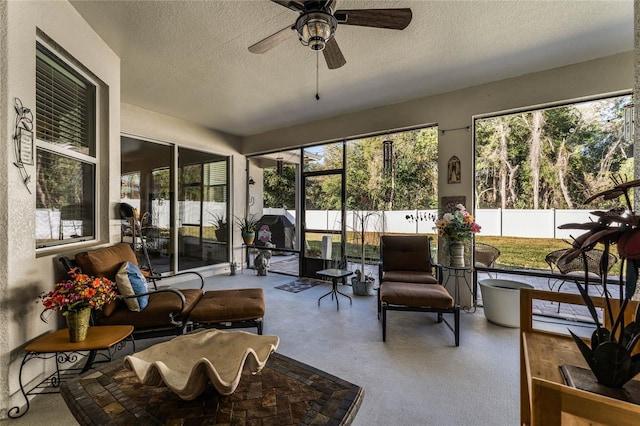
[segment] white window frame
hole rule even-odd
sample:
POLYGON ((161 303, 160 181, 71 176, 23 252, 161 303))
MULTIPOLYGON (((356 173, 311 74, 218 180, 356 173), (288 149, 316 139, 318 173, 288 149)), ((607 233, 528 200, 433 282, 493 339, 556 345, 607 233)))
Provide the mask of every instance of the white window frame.
POLYGON ((101 163, 100 159, 101 145, 100 134, 101 122, 101 96, 102 84, 86 70, 75 64, 73 59, 67 54, 57 49, 45 40, 38 38, 36 45, 36 52, 39 44, 48 51, 43 53, 49 57, 53 56, 52 60, 60 62, 78 74, 88 83, 94 86, 94 123, 92 131, 94 142, 94 156, 81 153, 54 143, 38 139, 36 130, 37 122, 37 110, 35 115, 34 138, 36 152, 34 157, 37 162, 37 150, 41 149, 57 155, 66 157, 81 163, 93 165, 94 174, 93 181, 93 197, 91 201, 94 205, 93 218, 93 235, 75 238, 61 239, 44 243, 38 243, 36 238, 36 252, 51 250, 53 248, 63 246, 67 247, 71 244, 83 243, 98 240, 100 233, 99 208, 100 169, 101 163))

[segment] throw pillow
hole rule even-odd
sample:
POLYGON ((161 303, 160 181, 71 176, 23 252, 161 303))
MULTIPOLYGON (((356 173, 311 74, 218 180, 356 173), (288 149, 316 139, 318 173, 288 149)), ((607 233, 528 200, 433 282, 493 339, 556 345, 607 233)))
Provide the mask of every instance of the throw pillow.
MULTIPOLYGON (((116 275, 116 284, 121 295, 128 296, 144 293, 148 291, 146 280, 139 268, 133 262, 123 262, 116 275)), ((124 300, 129 310, 137 312, 142 311, 148 304, 149 296, 147 295, 134 298, 126 298, 124 300)))

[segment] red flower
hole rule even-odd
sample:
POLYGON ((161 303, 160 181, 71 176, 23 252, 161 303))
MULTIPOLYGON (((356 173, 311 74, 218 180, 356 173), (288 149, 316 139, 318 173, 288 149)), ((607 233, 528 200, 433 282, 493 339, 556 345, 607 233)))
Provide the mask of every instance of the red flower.
POLYGON ((51 310, 68 311, 77 311, 89 307, 101 309, 103 305, 115 299, 116 293, 116 288, 113 282, 105 278, 88 277, 88 275, 77 273, 75 269, 70 271, 71 279, 57 283, 52 291, 44 292, 39 298, 42 302, 45 309, 51 310))

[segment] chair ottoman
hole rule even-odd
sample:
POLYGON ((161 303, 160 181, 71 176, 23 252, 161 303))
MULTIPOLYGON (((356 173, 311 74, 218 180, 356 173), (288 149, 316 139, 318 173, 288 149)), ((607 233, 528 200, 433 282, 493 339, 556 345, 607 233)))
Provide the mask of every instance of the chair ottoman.
POLYGON ((264 294, 262 288, 246 288, 248 289, 217 290, 205 292, 191 312, 189 318, 192 324, 191 329, 204 328, 236 328, 257 327, 258 334, 262 335, 263 318, 265 310, 264 294))
POLYGON ((382 323, 383 341, 386 341, 386 322, 387 310, 427 312, 437 313, 437 320, 440 324, 444 319, 445 324, 454 331, 455 345, 459 347, 459 307, 451 296, 443 286, 439 284, 428 284, 404 282, 390 282, 384 281, 379 288, 379 294, 382 313, 382 323), (454 326, 452 327, 443 317, 443 313, 450 313, 454 315, 454 326))

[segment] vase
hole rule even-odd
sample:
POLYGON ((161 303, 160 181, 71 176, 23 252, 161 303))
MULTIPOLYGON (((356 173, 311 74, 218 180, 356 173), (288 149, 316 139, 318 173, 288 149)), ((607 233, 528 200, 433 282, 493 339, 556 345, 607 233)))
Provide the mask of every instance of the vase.
POLYGON ((226 227, 224 228, 219 228, 215 230, 215 234, 216 238, 219 242, 227 242, 227 235, 228 231, 226 227))
POLYGON ((66 320, 69 333, 70 342, 80 342, 86 340, 89 324, 91 311, 90 307, 76 312, 68 312, 66 316, 66 320))
POLYGON ((465 267, 464 250, 464 246, 463 242, 459 241, 452 241, 449 246, 450 262, 450 267, 465 267))
POLYGON ((255 237, 255 232, 243 232, 242 235, 243 240, 246 245, 252 245, 254 241, 255 237))

